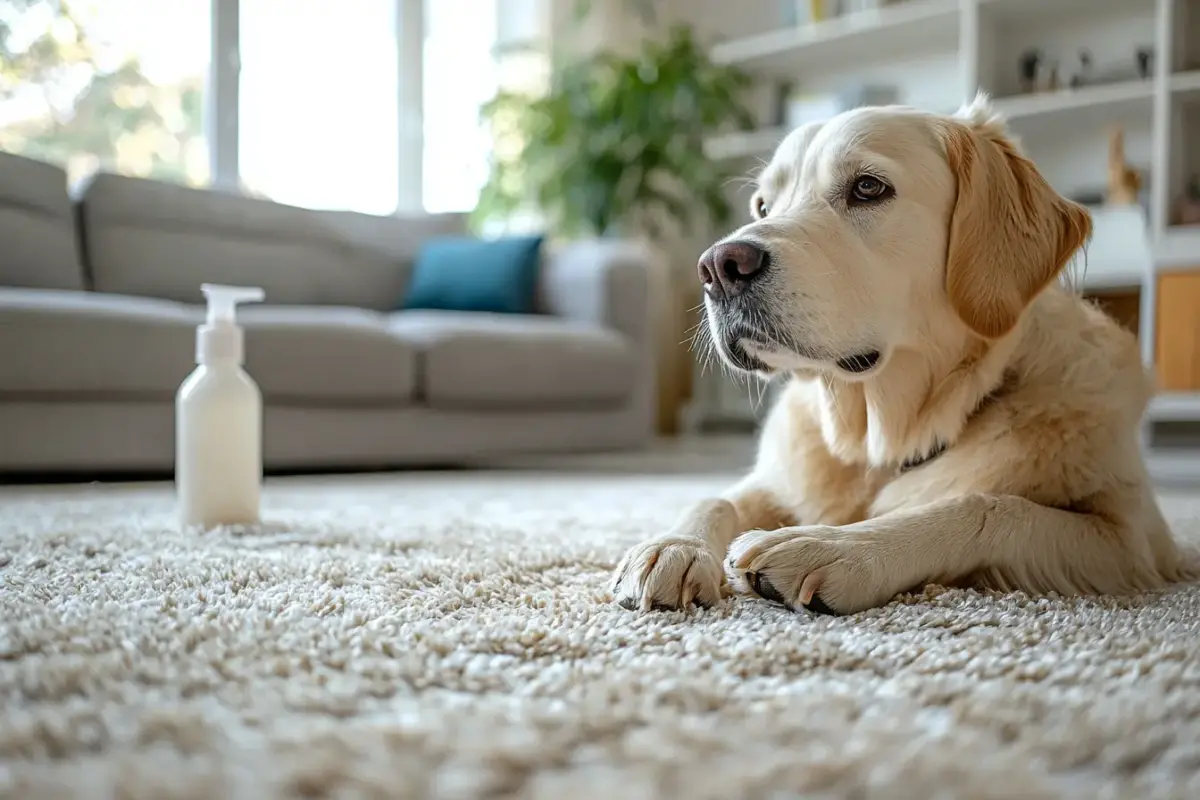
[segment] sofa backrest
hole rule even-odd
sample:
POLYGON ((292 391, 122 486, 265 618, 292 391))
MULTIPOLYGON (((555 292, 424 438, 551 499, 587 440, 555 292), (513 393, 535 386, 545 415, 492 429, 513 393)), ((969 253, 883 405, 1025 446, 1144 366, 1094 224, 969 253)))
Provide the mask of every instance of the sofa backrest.
POLYGON ((80 198, 86 257, 95 291, 166 298, 191 303, 201 302, 201 283, 263 286, 268 304, 343 305, 383 310, 395 309, 402 301, 413 259, 423 238, 462 230, 465 222, 460 215, 396 217, 313 211, 218 191, 198 190, 172 184, 101 173, 86 188, 80 198))
POLYGON ((79 254, 73 206, 68 194, 66 173, 56 166, 0 152, 0 286, 33 288, 80 290, 85 288, 84 272, 79 254))

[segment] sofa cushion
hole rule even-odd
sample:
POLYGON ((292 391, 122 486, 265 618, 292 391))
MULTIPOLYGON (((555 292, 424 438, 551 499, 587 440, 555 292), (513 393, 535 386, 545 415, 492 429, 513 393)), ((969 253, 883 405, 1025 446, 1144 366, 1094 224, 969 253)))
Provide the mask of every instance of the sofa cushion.
MULTIPOLYGON (((162 300, 121 295, 32 289, 0 289, 0 394, 170 399, 194 366, 195 326, 204 319, 202 307, 162 300)), ((417 372, 416 348, 389 333, 385 316, 364 310, 332 307, 263 307, 246 308, 240 312, 246 332, 246 366, 269 402, 300 404, 402 405, 413 401, 417 372)))
POLYGON ((421 241, 432 233, 454 230, 460 224, 457 218, 428 217, 373 217, 345 212, 322 212, 283 205, 224 192, 193 189, 167 183, 99 173, 83 193, 82 210, 89 265, 97 291, 164 298, 190 303, 201 302, 200 285, 204 282, 263 287, 268 304, 349 306, 390 311, 405 291, 411 262, 421 241))
POLYGON ((429 240, 422 247, 416 260, 404 308, 526 314, 533 311, 538 282, 542 236, 520 236, 485 240, 466 237, 440 237, 429 240))
POLYGON ((82 290, 85 286, 82 263, 79 257, 74 210, 68 194, 66 173, 56 166, 0 152, 0 286, 82 290))
POLYGON ((423 365, 419 392, 427 404, 435 408, 470 409, 564 407, 617 404, 627 397, 636 381, 636 360, 631 343, 613 331, 545 316, 413 310, 394 313, 389 326, 397 336, 421 348, 423 365))
POLYGON ((418 352, 416 346, 390 334, 387 316, 370 310, 342 307, 261 305, 239 309, 239 318, 245 330, 246 368, 267 394, 281 400, 347 402, 364 405, 383 405, 413 401, 416 395, 418 372, 418 352))

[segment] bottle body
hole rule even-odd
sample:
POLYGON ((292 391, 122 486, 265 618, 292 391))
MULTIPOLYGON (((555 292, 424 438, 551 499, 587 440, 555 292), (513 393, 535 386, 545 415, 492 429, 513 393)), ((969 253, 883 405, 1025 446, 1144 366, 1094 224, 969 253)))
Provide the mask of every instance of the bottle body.
POLYGON ((186 526, 213 527, 219 525, 253 524, 259 521, 262 474, 262 402, 260 390, 235 358, 220 358, 199 365, 180 387, 176 399, 176 486, 181 523, 186 526))

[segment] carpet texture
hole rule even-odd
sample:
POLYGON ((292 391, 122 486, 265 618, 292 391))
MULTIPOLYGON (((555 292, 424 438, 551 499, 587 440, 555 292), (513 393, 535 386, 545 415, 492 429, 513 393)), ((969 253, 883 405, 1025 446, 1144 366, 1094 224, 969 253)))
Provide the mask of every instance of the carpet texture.
MULTIPOLYGON (((839 619, 795 615, 761 601, 739 598, 711 611, 635 615, 607 603, 607 574, 626 547, 670 524, 682 506, 726 485, 722 476, 636 476, 500 473, 278 481, 268 488, 262 529, 186 534, 174 530, 169 487, 11 489, 0 495, 0 796, 18 798, 664 798, 1200 798, 1200 589, 1191 586, 1137 599, 1052 599, 931 589, 870 613, 839 619)), ((1165 506, 1181 534, 1200 538, 1200 499, 1179 495, 1165 506)))

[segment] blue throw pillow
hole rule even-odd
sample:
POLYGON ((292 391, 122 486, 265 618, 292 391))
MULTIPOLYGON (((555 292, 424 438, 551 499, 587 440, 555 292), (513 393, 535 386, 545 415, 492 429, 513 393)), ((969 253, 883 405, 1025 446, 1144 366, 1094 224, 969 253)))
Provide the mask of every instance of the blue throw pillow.
POLYGON ((485 239, 457 237, 431 239, 423 245, 417 256, 403 309, 429 309, 522 314, 533 313, 543 235, 485 239))

